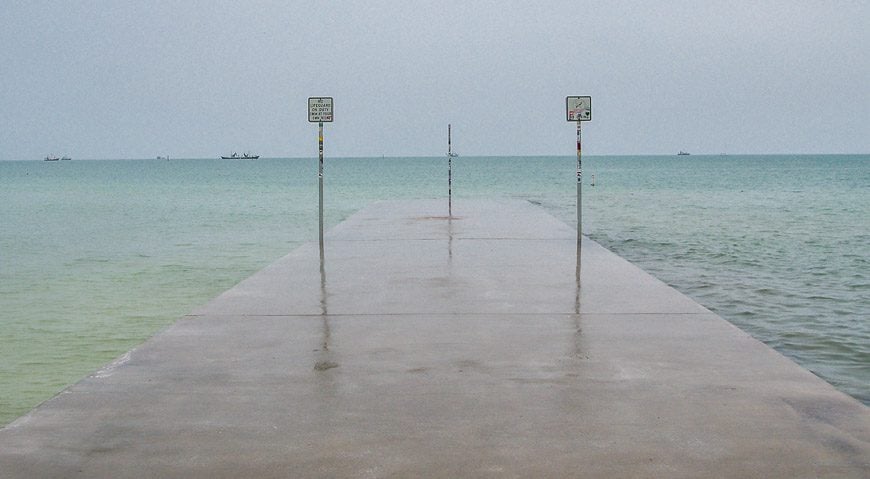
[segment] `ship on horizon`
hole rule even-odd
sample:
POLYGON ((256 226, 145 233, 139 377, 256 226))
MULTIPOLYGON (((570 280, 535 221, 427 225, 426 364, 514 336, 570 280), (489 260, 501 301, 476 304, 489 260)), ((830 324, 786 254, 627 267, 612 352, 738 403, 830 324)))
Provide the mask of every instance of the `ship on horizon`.
POLYGON ((229 156, 221 156, 221 159, 248 159, 252 160, 260 158, 259 157, 259 155, 251 155, 251 154, 247 152, 241 155, 235 152, 234 152, 229 156))

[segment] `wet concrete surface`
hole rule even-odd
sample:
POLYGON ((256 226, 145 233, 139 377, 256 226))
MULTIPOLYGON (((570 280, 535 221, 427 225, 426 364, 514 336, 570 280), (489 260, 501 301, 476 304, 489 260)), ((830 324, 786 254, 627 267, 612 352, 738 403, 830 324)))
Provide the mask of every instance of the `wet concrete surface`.
POLYGON ((359 212, 327 234, 322 270, 317 242, 305 245, 195 311, 118 360, 76 384, 0 431, 0 478, 61 477, 809 477, 870 477, 870 410, 694 302, 595 243, 584 239, 580 279, 576 274, 576 232, 537 207, 522 201, 455 201, 453 218, 445 217, 446 201, 383 202, 359 212))

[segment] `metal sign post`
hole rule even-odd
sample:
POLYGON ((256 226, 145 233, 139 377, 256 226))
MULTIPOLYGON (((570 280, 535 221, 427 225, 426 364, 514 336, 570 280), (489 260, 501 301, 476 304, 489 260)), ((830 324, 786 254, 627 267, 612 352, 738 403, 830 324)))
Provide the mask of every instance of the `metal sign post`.
POLYGON ((323 122, 318 122, 318 147, 319 155, 318 172, 319 212, 319 243, 321 262, 322 264, 324 252, 323 227, 324 222, 323 215, 323 122))
POLYGON ((577 143, 577 168, 576 172, 577 188, 577 275, 579 281, 581 250, 582 220, 582 213, 581 190, 582 185, 581 130, 581 125, 583 121, 591 121, 591 96, 568 96, 566 99, 566 104, 567 122, 576 121, 577 143))
POLYGON ((321 269, 323 268, 324 252, 323 223, 324 225, 323 214, 323 122, 333 122, 333 97, 309 97, 308 102, 308 121, 318 123, 318 143, 319 159, 318 172, 319 194, 319 242, 321 269))
POLYGON ((448 216, 452 218, 452 158, 458 155, 452 153, 452 145, 451 126, 452 125, 448 124, 448 151, 447 155, 448 159, 448 216))

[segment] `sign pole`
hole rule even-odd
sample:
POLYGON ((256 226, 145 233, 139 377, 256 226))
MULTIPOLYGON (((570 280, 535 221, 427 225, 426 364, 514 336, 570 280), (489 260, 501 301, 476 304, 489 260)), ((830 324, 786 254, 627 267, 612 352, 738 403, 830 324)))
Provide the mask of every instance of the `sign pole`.
POLYGON ((453 158, 452 149, 451 124, 448 124, 448 189, 448 216, 452 218, 452 156, 453 158))
POLYGON ((308 121, 312 123, 318 123, 318 150, 319 154, 318 173, 318 183, 319 203, 318 207, 319 217, 319 242, 321 269, 323 268, 324 254, 324 240, 323 227, 324 223, 323 210, 323 122, 333 122, 333 97, 308 97, 308 121))
POLYGON ((576 122, 577 167, 576 171, 577 191, 577 198, 576 202, 577 208, 577 254, 576 273, 578 284, 580 279, 581 257, 582 231, 582 198, 581 194, 582 184, 582 157, 581 134, 581 125, 583 121, 591 121, 591 96, 568 96, 566 99, 566 111, 567 121, 572 122, 576 122))
POLYGON ((578 276, 580 272, 580 268, 582 225, 582 197, 581 193, 582 185, 582 162, 581 131, 581 121, 577 120, 576 124, 577 140, 577 168, 576 172, 577 190, 577 243, 577 263, 576 267, 578 276))
POLYGON ((324 223, 323 212, 323 122, 319 122, 318 137, 319 162, 318 171, 319 195, 319 236, 320 258, 322 264, 324 257, 324 248, 323 227, 324 223))

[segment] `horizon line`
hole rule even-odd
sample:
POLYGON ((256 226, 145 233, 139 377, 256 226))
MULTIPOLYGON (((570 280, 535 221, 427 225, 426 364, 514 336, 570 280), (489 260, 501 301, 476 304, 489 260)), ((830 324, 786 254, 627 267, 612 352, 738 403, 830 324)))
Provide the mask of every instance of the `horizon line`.
MULTIPOLYGON (((599 157, 668 157, 675 156, 708 157, 751 156, 855 156, 870 155, 870 153, 786 153, 693 153, 686 155, 680 155, 676 153, 652 153, 632 154, 626 153, 604 154, 599 153, 582 155, 586 158, 599 157)), ((241 158, 224 160, 218 156, 183 156, 179 157, 113 157, 91 158, 75 158, 76 161, 150 161, 197 160, 242 161, 259 161, 241 158)), ((440 158, 446 155, 379 155, 329 156, 324 158, 341 159, 431 159, 440 158)), ((485 154, 481 155, 457 155, 458 158, 548 158, 556 157, 575 158, 575 154, 515 154, 511 155, 495 154, 485 154)), ((305 156, 268 156, 260 155, 258 159, 304 160, 317 159, 317 155, 305 156)), ((45 161, 44 158, 21 159, 17 158, 0 158, 0 161, 45 161)))

